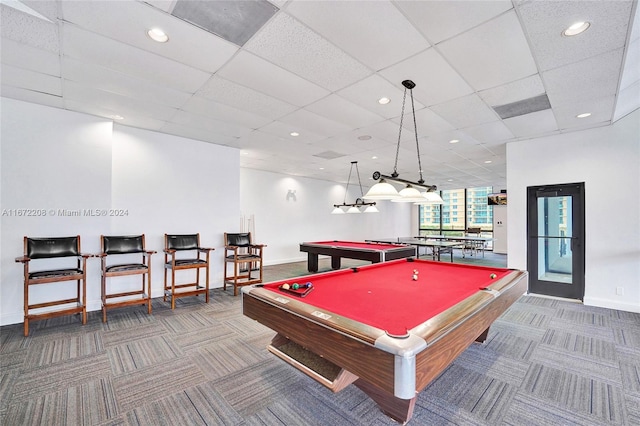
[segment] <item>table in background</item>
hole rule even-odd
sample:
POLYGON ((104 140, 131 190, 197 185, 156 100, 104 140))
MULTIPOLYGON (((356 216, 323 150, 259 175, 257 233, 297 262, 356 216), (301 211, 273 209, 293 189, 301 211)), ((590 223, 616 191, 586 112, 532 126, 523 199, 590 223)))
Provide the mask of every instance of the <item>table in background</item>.
MULTIPOLYGON (((484 258, 484 250, 487 243, 494 240, 494 238, 487 237, 471 236, 457 236, 435 235, 425 235, 414 237, 417 239, 426 239, 439 240, 460 242, 464 244, 466 248, 468 244, 472 244, 472 251, 482 251, 482 255, 484 258)), ((465 252, 463 248, 463 257, 465 257, 465 252)))
POLYGON ((415 256, 416 252, 415 248, 406 245, 395 243, 359 242, 331 240, 333 241, 306 242, 300 244, 300 251, 308 253, 308 272, 318 272, 318 255, 324 255, 331 256, 331 265, 332 269, 340 269, 341 265, 341 258, 346 258, 369 261, 375 263, 415 256))
POLYGON ((450 254, 450 261, 453 262, 453 249, 457 247, 460 248, 464 248, 464 243, 461 242, 449 241, 431 240, 422 238, 409 238, 400 237, 396 238, 388 238, 365 240, 367 241, 383 243, 398 243, 416 246, 416 255, 419 259, 420 253, 420 247, 431 248, 431 255, 433 260, 441 261, 441 255, 448 253, 450 254))
POLYGON ((491 324, 527 290, 527 272, 500 268, 419 260, 411 258, 316 274, 265 284, 259 284, 243 288, 243 314, 278 332, 267 349, 275 355, 335 392, 353 383, 373 399, 387 415, 403 423, 411 418, 417 394, 439 375, 474 341, 483 342, 487 337, 491 324), (280 287, 285 283, 311 283, 313 289, 304 297, 290 294, 280 287), (417 269, 418 280, 412 279, 417 269))

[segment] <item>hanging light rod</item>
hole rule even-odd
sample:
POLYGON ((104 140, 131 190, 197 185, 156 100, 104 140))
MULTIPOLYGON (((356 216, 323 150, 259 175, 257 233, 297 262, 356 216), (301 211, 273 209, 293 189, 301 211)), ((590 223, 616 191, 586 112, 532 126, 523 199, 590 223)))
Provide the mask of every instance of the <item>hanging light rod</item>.
POLYGON ((434 194, 437 189, 436 185, 431 185, 425 184, 423 179, 417 129, 417 125, 413 95, 412 89, 417 85, 412 80, 405 80, 401 82, 405 88, 403 97, 397 146, 394 167, 393 171, 391 175, 384 175, 377 171, 373 173, 373 179, 379 182, 370 188, 366 195, 362 196, 366 200, 390 200, 395 202, 432 203, 441 203, 441 199, 432 201, 432 197, 427 198, 426 194, 430 192, 434 194), (411 106, 417 155, 419 176, 419 180, 415 182, 400 178, 397 169, 401 138, 402 133, 407 91, 409 92, 411 101, 411 106), (387 182, 391 182, 405 185, 405 188, 398 192, 395 187, 387 182), (418 190, 422 188, 425 192, 422 193, 418 190))
POLYGON ((390 176, 381 174, 378 170, 373 173, 373 180, 379 180, 381 179, 388 182, 392 182, 405 185, 410 185, 414 187, 420 188, 432 192, 437 190, 437 186, 433 185, 425 184, 423 179, 419 180, 418 182, 414 182, 400 178, 398 177, 398 173, 394 173, 390 176))
POLYGON ((330 213, 334 214, 355 213, 375 213, 380 211, 375 207, 376 203, 374 202, 367 202, 362 198, 358 198, 356 199, 355 203, 346 203, 346 199, 352 171, 355 165, 356 170, 361 193, 361 197, 363 196, 362 184, 361 183, 357 161, 352 161, 347 184, 345 191, 345 196, 342 204, 334 204, 334 210, 330 213), (346 212, 342 207, 350 207, 346 212), (366 206, 366 207, 363 211, 361 208, 366 206))

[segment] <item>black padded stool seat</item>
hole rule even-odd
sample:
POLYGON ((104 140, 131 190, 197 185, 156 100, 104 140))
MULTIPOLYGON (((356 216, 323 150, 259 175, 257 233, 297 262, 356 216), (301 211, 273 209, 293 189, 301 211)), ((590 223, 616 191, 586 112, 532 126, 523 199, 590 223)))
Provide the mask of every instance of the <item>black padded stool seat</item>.
POLYGON ((121 264, 109 266, 106 269, 107 272, 134 271, 135 270, 145 269, 144 270, 148 269, 148 266, 144 264, 140 264, 132 263, 130 264, 121 264))
POLYGON ((29 279, 41 278, 45 278, 66 277, 72 275, 82 274, 82 269, 72 268, 74 269, 64 269, 43 271, 33 272, 29 273, 29 279))
POLYGON ((206 265, 206 260, 200 259, 178 259, 174 262, 176 266, 197 265, 198 264, 202 265, 206 265))

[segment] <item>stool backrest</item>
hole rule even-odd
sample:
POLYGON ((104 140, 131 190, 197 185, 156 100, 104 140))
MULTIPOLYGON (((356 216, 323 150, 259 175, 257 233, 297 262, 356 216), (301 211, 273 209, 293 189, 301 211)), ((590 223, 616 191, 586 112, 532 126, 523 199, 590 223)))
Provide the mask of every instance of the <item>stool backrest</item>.
POLYGON ((199 234, 187 234, 181 235, 165 234, 165 249, 182 250, 194 250, 199 248, 199 234))
POLYGON ((106 254, 118 254, 139 253, 144 251, 144 234, 137 236, 101 236, 102 244, 102 252, 106 254))
POLYGON ((76 236, 74 237, 33 238, 26 237, 24 238, 25 248, 25 256, 32 259, 64 257, 78 256, 80 253, 80 236, 76 236))

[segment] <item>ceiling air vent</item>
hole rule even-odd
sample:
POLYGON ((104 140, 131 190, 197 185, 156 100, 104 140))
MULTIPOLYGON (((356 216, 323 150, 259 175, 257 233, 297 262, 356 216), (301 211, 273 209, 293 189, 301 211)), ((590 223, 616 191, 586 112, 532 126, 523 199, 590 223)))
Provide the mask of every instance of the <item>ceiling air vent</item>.
POLYGON ((345 156, 345 154, 338 153, 333 151, 326 151, 316 154, 313 155, 313 156, 322 158, 327 159, 332 159, 339 158, 345 156))
POLYGON ((224 1, 220 0, 210 1, 178 0, 171 14, 176 17, 186 21, 237 45, 242 46, 279 10, 276 6, 265 0, 243 1, 224 1))
POLYGON ((506 119, 552 108, 551 107, 546 93, 541 95, 526 99, 503 105, 492 107, 502 119, 506 119))

